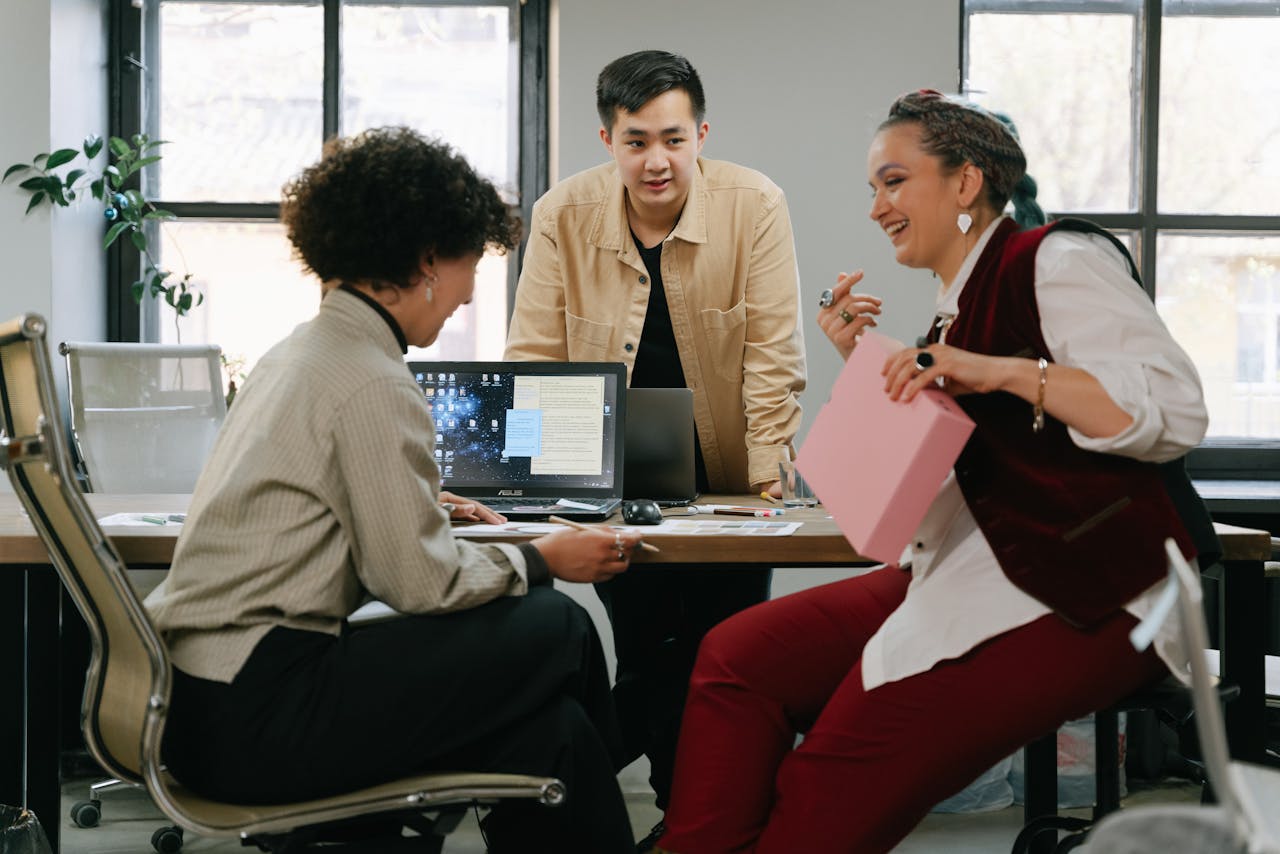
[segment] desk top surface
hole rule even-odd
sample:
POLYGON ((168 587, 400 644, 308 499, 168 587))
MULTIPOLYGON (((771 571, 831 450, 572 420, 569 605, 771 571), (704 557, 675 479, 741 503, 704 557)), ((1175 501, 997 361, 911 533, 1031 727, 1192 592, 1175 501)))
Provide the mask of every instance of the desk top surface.
MULTIPOLYGON (((637 552, 635 563, 659 565, 676 564, 754 563, 776 567, 801 566, 839 566, 871 562, 857 555, 822 507, 788 511, 784 519, 804 523, 794 535, 784 537, 698 536, 650 535, 645 539, 662 550, 658 553, 637 552)), ((14 494, 0 494, 0 565, 25 565, 48 564, 48 557, 14 494)), ((113 532, 112 538, 125 561, 132 565, 167 565, 181 526, 175 525, 129 528, 126 533, 113 532)), ((186 512, 190 495, 125 495, 91 494, 86 497, 98 518, 117 513, 165 513, 186 512)), ((1270 558, 1270 536, 1268 532, 1217 524, 1228 560, 1265 560, 1270 558)), ((704 496, 705 502, 770 507, 758 497, 728 496, 704 496)), ((488 541, 516 542, 531 539, 532 535, 514 533, 509 536, 484 538, 488 541)), ((465 525, 454 530, 465 537, 465 525)))

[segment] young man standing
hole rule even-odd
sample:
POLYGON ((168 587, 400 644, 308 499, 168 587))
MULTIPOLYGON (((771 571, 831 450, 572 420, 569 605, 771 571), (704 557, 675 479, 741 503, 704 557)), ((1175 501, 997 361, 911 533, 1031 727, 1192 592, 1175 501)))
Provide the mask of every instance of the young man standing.
MULTIPOLYGON (((702 82, 686 58, 651 49, 625 56, 604 67, 596 84, 601 138, 613 160, 562 181, 536 203, 507 343, 506 360, 618 361, 627 364, 631 387, 688 387, 693 391, 698 489, 718 493, 758 493, 778 480, 778 462, 789 458, 801 415, 798 397, 806 377, 798 297, 799 284, 790 219, 782 191, 762 174, 738 165, 699 157, 708 130, 702 82)), ((658 806, 665 809, 684 698, 698 643, 711 625, 768 597, 769 569, 720 566, 671 574, 636 572, 596 586, 614 627, 619 666, 614 694, 630 758, 648 754, 658 806)))

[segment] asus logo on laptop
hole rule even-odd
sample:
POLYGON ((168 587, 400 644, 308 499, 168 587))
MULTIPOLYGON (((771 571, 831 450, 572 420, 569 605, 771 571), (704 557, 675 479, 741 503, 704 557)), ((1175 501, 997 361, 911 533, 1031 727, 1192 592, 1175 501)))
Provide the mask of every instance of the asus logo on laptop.
POLYGON ((517 489, 502 489, 498 490, 498 496, 523 496, 523 490, 517 489))

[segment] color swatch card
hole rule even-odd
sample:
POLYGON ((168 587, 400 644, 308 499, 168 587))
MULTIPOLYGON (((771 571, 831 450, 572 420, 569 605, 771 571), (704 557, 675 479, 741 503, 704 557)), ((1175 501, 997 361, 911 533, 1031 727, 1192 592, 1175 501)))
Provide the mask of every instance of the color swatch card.
POLYGON ((822 407, 795 462, 852 546, 863 556, 890 563, 897 562, 975 426, 950 396, 939 389, 927 389, 909 403, 890 400, 884 391, 885 379, 880 373, 887 358, 904 345, 886 336, 866 331, 833 386, 830 400, 822 407))

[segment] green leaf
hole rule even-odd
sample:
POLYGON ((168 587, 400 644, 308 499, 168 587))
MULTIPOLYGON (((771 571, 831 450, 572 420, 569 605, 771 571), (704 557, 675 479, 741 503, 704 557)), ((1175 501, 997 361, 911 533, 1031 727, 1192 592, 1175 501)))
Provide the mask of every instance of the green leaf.
POLYGON ((165 140, 149 140, 139 149, 142 151, 146 151, 159 146, 169 144, 169 141, 165 140))
POLYGON ((132 149, 128 142, 118 137, 111 136, 108 143, 111 152, 118 158, 122 158, 132 153, 132 149))
POLYGON ((176 287, 165 289, 165 301, 172 307, 176 307, 176 287))
POLYGON ((86 174, 86 170, 79 169, 69 171, 63 180, 66 187, 71 188, 74 184, 74 183, 86 174))
POLYGON ((150 220, 173 221, 177 219, 176 215, 167 210, 161 209, 157 209, 144 215, 144 219, 150 220))
POLYGON ((197 294, 195 305, 198 306, 202 304, 204 300, 204 294, 201 292, 197 294))
POLYGON ((103 145, 103 141, 101 137, 95 134, 91 134, 85 138, 83 145, 83 150, 87 158, 91 160, 96 157, 101 150, 103 145))
POLYGON ((18 185, 21 189, 34 191, 35 190, 42 189, 45 185, 45 177, 43 176, 27 178, 18 185))
POLYGON ((146 206, 147 202, 139 191, 132 189, 124 190, 124 194, 129 201, 132 209, 139 212, 146 206))
POLYGON ((2 182, 12 175, 16 173, 30 169, 31 167, 26 164, 14 164, 6 169, 2 178, 0 178, 0 182, 2 182))
POLYGON ((51 201, 61 206, 65 207, 69 204, 64 195, 64 189, 61 180, 55 175, 48 175, 43 180, 43 188, 51 201))
POLYGON ((40 153, 35 156, 32 161, 33 165, 37 165, 49 157, 48 153, 40 153))
POLYGON ((104 182, 103 178, 98 178, 91 183, 90 190, 95 199, 102 200, 103 198, 103 188, 104 182))
POLYGON ((118 169, 113 165, 109 165, 104 170, 104 177, 106 180, 106 188, 113 191, 122 183, 123 179, 118 169))
POLYGON ((79 153, 76 149, 64 148, 55 151, 49 155, 46 165, 46 169, 53 169, 68 163, 76 158, 79 153))
POLYGON ((177 310, 178 314, 181 315, 185 314, 192 306, 193 302, 193 295, 190 293, 185 293, 178 299, 177 310))
POLYGON ((131 233, 130 238, 133 244, 138 251, 143 252, 147 251, 147 239, 144 233, 138 230, 135 230, 131 233))
POLYGON ((161 160, 163 158, 158 155, 152 155, 154 156, 144 157, 133 164, 134 172, 161 160))
POLYGON ((144 282, 140 280, 132 283, 131 290, 132 296, 135 303, 140 303, 142 299, 144 291, 144 282))
POLYGON ((147 141, 148 138, 145 134, 139 133, 132 136, 131 140, 134 146, 140 149, 147 141))
POLYGON ((30 211, 39 205, 45 198, 45 193, 43 191, 33 194, 29 203, 24 213, 30 213, 30 211))
POLYGON ((131 227, 131 224, 127 222, 117 222, 109 229, 104 238, 103 244, 103 248, 106 249, 112 245, 122 232, 131 227))

